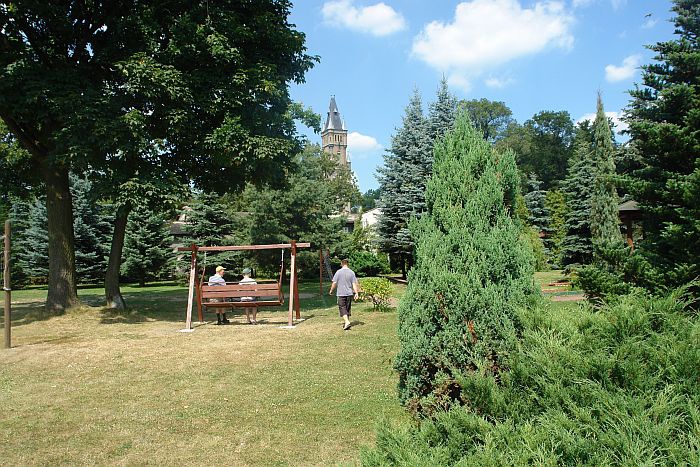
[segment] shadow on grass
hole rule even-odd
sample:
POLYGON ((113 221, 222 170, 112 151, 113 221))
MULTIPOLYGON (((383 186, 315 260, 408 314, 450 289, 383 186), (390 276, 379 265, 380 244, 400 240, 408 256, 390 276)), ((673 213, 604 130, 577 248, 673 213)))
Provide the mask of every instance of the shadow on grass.
MULTIPOLYGON (((101 324, 140 324, 151 321, 176 322, 184 323, 186 318, 187 296, 187 288, 178 284, 169 282, 148 284, 144 286, 122 286, 122 294, 127 306, 127 310, 119 310, 105 307, 104 290, 84 284, 79 287, 79 297, 83 305, 91 309, 84 307, 67 313, 97 313, 101 324)), ((25 297, 12 304, 12 326, 17 327, 40 321, 48 321, 65 313, 49 313, 44 310, 45 295, 41 296, 25 297)), ((301 314, 306 320, 314 316, 313 312, 317 312, 328 308, 331 304, 327 297, 323 296, 312 298, 301 298, 301 314)), ((282 307, 262 307, 261 311, 274 314, 274 320, 266 324, 287 324, 288 301, 282 307)), ((215 312, 204 312, 204 321, 215 321, 215 312)), ((238 319, 245 314, 241 308, 240 312, 232 313, 228 312, 228 316, 238 319)), ((196 303, 193 312, 193 320, 199 323, 196 303)), ((309 285, 300 284, 300 292, 305 292, 309 285)))

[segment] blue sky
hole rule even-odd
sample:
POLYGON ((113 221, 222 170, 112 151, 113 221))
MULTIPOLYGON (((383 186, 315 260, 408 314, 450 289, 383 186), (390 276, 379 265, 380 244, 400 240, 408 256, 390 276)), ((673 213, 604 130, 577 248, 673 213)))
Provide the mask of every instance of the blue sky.
MULTIPOLYGON (((445 75, 453 93, 460 99, 488 99, 506 102, 519 124, 543 110, 568 111, 575 121, 595 112, 596 92, 601 91, 606 112, 616 119, 629 101, 628 90, 640 81, 640 65, 651 63, 653 55, 644 45, 673 39, 671 0, 569 0, 561 1, 487 0, 454 1, 438 0, 296 0, 290 20, 306 37, 309 54, 320 56, 320 63, 307 73, 305 84, 291 86, 292 98, 311 108, 325 119, 331 95, 335 95, 337 104, 349 132, 349 154, 361 191, 379 187, 375 175, 415 87, 421 92, 425 109, 434 99, 441 77, 445 75)), ((310 139, 320 142, 320 136, 305 130, 310 139)))

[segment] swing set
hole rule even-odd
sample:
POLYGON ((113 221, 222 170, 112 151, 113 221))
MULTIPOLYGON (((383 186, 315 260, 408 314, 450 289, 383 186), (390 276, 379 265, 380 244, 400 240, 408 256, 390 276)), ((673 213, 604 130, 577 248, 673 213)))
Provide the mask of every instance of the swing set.
POLYGON ((284 302, 284 295, 282 289, 282 284, 285 273, 284 250, 291 249, 290 260, 290 273, 288 315, 288 328, 294 327, 294 319, 301 320, 300 311, 296 261, 296 248, 309 248, 311 243, 299 243, 294 241, 284 244, 225 246, 207 246, 200 247, 192 243, 190 247, 179 247, 178 251, 191 251, 191 263, 189 279, 188 301, 186 315, 186 327, 183 331, 192 332, 192 313, 195 300, 197 304, 199 322, 204 323, 203 312, 205 308, 281 306, 284 302), (227 282, 223 285, 210 286, 204 283, 206 256, 199 283, 196 282, 197 258, 197 252, 212 252, 254 250, 269 250, 272 249, 282 249, 282 258, 279 277, 276 281, 262 280, 255 284, 241 284, 237 282, 227 282), (253 301, 239 301, 243 297, 252 297, 253 301), (210 302, 211 298, 217 301, 210 302))

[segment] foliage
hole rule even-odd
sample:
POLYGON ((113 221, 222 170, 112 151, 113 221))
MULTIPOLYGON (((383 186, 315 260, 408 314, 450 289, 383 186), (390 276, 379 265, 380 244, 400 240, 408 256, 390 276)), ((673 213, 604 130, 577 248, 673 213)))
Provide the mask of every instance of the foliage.
POLYGON ((11 233, 10 238, 11 242, 10 249, 10 270, 11 288, 16 289, 20 288, 27 284, 32 270, 27 268, 27 264, 22 261, 22 254, 29 250, 26 241, 26 232, 29 227, 29 217, 30 207, 29 203, 13 196, 9 196, 10 208, 8 214, 8 218, 10 222, 11 233))
POLYGON ((413 253, 413 243, 408 227, 409 220, 413 217, 421 215, 425 210, 425 184, 431 172, 433 156, 430 142, 428 121, 423 114, 421 96, 416 89, 405 110, 402 125, 392 137, 391 148, 385 153, 383 166, 378 169, 378 175, 381 196, 379 206, 382 210, 382 214, 379 218, 377 228, 380 249, 389 254, 403 264, 411 264, 413 253))
POLYGON ((467 111, 472 122, 476 129, 480 131, 485 139, 490 142, 495 143, 503 138, 509 126, 515 122, 512 116, 512 112, 503 101, 493 101, 484 98, 459 102, 459 108, 467 111))
POLYGON ((700 461, 698 442, 700 391, 700 321, 688 308, 687 289, 662 297, 653 298, 638 294, 623 297, 599 310, 584 304, 577 309, 549 306, 521 312, 523 339, 503 363, 510 369, 498 380, 482 370, 461 376, 461 396, 469 403, 424 421, 417 427, 408 429, 392 428, 384 423, 378 430, 376 448, 362 452, 364 466, 394 465, 697 465, 700 461))
POLYGON ((360 284, 360 296, 362 300, 369 299, 372 303, 374 311, 390 311, 390 298, 393 291, 393 287, 391 283, 388 279, 379 277, 366 277, 359 280, 360 284))
POLYGON ((673 287, 700 276, 700 186, 700 117, 700 43, 698 39, 700 32, 700 7, 695 0, 674 0, 675 39, 648 46, 655 53, 654 62, 643 67, 642 84, 629 92, 632 98, 625 112, 630 135, 638 152, 640 167, 624 178, 624 187, 640 205, 644 238, 639 245, 639 251, 663 278, 662 284, 673 287))
POLYGON ((104 274, 108 252, 107 244, 109 236, 109 226, 105 220, 105 213, 100 204, 96 203, 91 192, 92 185, 89 180, 71 174, 71 193, 73 198, 74 216, 73 221, 74 225, 76 270, 77 280, 81 283, 101 283, 104 279, 104 274))
MULTIPOLYGON (((357 201, 359 192, 351 172, 342 167, 316 144, 309 144, 295 160, 294 170, 289 174, 286 184, 272 188, 257 188, 250 186, 242 196, 240 209, 251 213, 247 220, 247 235, 252 244, 287 243, 293 240, 311 242, 315 252, 303 251, 299 253, 298 260, 301 273, 308 276, 318 273, 318 248, 329 248, 333 256, 346 255, 349 249, 348 235, 342 231, 345 222, 344 207, 357 201)), ((249 258, 271 272, 276 271, 279 263, 278 252, 260 252, 249 258)))
POLYGON ((576 148, 568 170, 567 176, 560 186, 568 208, 565 224, 566 234, 562 242, 562 265, 570 269, 579 265, 584 265, 592 262, 593 252, 592 237, 590 227, 590 215, 592 191, 595 180, 595 168, 591 148, 591 142, 588 137, 586 126, 579 126, 575 144, 576 148))
POLYGON ((167 279, 171 276, 174 257, 172 249, 172 238, 166 216, 157 214, 146 207, 142 206, 133 210, 129 217, 126 233, 124 248, 124 257, 121 267, 121 273, 127 280, 134 281, 143 286, 150 281, 167 279))
POLYGON ((548 191, 545 197, 545 209, 550 213, 549 234, 546 239, 548 254, 547 259, 549 264, 558 269, 562 263, 562 244, 566 234, 566 218, 568 214, 568 208, 562 191, 558 189, 553 189, 548 191))
POLYGON ((368 251, 355 251, 350 254, 349 260, 351 267, 358 277, 369 277, 376 276, 380 274, 385 274, 390 272, 389 264, 385 256, 381 254, 378 255, 368 251))
POLYGON ((447 79, 443 77, 440 82, 435 101, 429 104, 428 119, 428 128, 429 138, 431 142, 443 137, 454 125, 455 115, 457 107, 457 101, 454 95, 450 93, 447 82, 447 79))
POLYGON ((252 179, 279 179, 300 144, 292 117, 301 116, 299 108, 291 106, 288 83, 300 83, 316 59, 306 54, 305 37, 287 21, 292 5, 287 1, 270 0, 255 2, 222 1, 214 3, 128 1, 111 4, 68 2, 15 2, 0 8, 0 117, 30 156, 25 165, 34 182, 43 182, 46 188, 51 261, 47 309, 60 310, 77 305, 73 237, 68 172, 81 173, 89 167, 97 172, 118 174, 115 192, 126 178, 146 179, 155 171, 173 172, 200 187, 237 189, 252 179))
POLYGON ((532 252, 521 235, 521 225, 511 216, 518 189, 518 177, 513 152, 497 154, 472 126, 466 113, 457 118, 454 130, 436 143, 434 170, 426 191, 427 213, 410 226, 416 245, 416 264, 410 273, 406 294, 399 306, 399 335, 401 349, 394 364, 399 374, 399 395, 402 402, 417 416, 429 415, 440 407, 466 401, 460 398, 461 382, 473 371, 483 371, 496 377, 505 369, 504 360, 515 345, 520 326, 515 310, 535 294, 532 252))
MULTIPOLYGON (((14 247, 17 251, 17 262, 28 277, 31 283, 46 283, 49 273, 49 261, 48 236, 46 210, 46 202, 40 198, 35 198, 24 206, 22 201, 16 200, 12 217, 26 213, 26 223, 20 228, 15 236, 14 247)), ((22 225, 20 220, 16 225, 22 225)))
MULTIPOLYGON (((618 210, 619 200, 614 182, 615 168, 613 147, 611 141, 611 131, 603 107, 601 96, 598 93, 596 118, 594 122, 594 134, 593 157, 595 165, 595 179, 593 192, 591 198, 591 210, 590 219, 592 239, 595 248, 618 246, 622 241, 619 226, 619 214, 618 210)), ((594 257, 598 253, 594 251, 594 257)))
POLYGON ((573 153, 574 125, 568 111, 543 111, 536 114, 521 126, 516 123, 511 123, 508 127, 503 138, 496 143, 499 149, 507 147, 515 151, 519 169, 524 173, 535 173, 543 183, 543 189, 548 190, 556 186, 558 182, 564 178, 566 173, 567 163, 573 153))
POLYGON ((420 92, 416 89, 405 110, 402 125, 393 137, 390 150, 385 154, 383 166, 378 169, 381 196, 378 205, 382 210, 377 226, 378 242, 380 249, 390 255, 392 264, 400 264, 403 276, 412 265, 414 244, 408 227, 410 219, 422 216, 426 209, 425 196, 426 183, 432 172, 433 154, 433 143, 441 137, 453 126, 457 102, 455 97, 449 92, 446 80, 442 79, 435 101, 430 104, 428 118, 423 115, 422 102, 420 92))
POLYGON ((362 195, 362 199, 361 203, 362 211, 365 212, 375 208, 377 202, 380 198, 380 193, 379 189, 369 189, 362 195))
POLYGON ((524 223, 522 230, 522 236, 524 240, 529 246, 533 253, 534 257, 534 265, 535 271, 545 271, 549 269, 548 261, 548 257, 545 252, 544 243, 538 231, 537 231, 532 227, 524 223))

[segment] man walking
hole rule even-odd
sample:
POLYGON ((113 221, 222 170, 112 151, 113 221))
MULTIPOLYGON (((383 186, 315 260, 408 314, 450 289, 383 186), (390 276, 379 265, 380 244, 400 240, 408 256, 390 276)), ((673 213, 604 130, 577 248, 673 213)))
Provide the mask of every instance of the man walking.
POLYGON ((334 275, 329 293, 330 296, 337 287, 337 298, 339 309, 339 313, 344 321, 344 330, 348 330, 352 327, 349 318, 351 315, 351 307, 353 298, 358 299, 359 290, 358 281, 354 272, 349 268, 347 259, 341 260, 341 268, 334 275))

